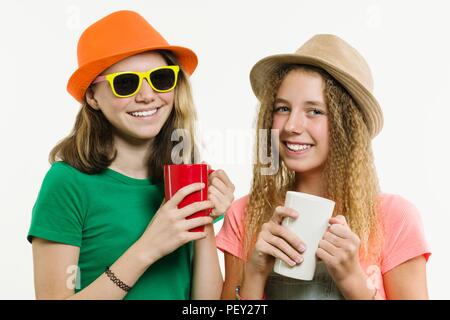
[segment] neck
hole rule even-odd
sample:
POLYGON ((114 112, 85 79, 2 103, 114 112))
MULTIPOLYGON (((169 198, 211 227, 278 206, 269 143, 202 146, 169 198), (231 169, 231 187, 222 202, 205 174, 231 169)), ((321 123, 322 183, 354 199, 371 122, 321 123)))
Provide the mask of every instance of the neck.
POLYGON ((148 161, 151 150, 152 140, 134 140, 126 139, 120 135, 114 134, 114 145, 117 151, 117 156, 111 164, 109 168, 130 177, 140 179, 144 179, 149 177, 150 173, 148 169, 148 161))
POLYGON ((326 197, 326 190, 321 171, 314 171, 316 172, 300 173, 296 172, 295 179, 294 190, 300 192, 306 193, 314 195, 321 197, 326 197))

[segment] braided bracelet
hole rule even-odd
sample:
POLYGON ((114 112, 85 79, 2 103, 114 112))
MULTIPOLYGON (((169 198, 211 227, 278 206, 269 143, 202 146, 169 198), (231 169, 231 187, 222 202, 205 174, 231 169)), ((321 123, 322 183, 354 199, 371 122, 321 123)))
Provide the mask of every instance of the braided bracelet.
POLYGON ((107 276, 111 279, 111 281, 123 290, 127 292, 131 291, 131 287, 127 285, 118 278, 117 277, 109 268, 110 267, 106 267, 105 272, 107 276))
MULTIPOLYGON (((248 300, 244 298, 240 295, 240 287, 239 285, 235 287, 235 300, 248 300)), ((263 296, 260 300, 266 300, 266 297, 264 293, 263 296)))

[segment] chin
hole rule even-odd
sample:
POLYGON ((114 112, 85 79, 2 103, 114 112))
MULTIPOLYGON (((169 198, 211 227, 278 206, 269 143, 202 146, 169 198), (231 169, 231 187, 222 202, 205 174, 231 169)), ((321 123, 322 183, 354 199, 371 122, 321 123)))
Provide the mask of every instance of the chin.
POLYGON ((134 137, 137 139, 144 140, 150 140, 154 138, 158 135, 159 131, 155 130, 150 132, 145 132, 135 133, 134 137))
POLYGON ((286 167, 291 171, 293 171, 297 173, 306 173, 315 171, 324 169, 323 168, 323 163, 322 163, 318 161, 310 161, 310 159, 306 160, 283 159, 283 161, 286 167))
POLYGON ((128 132, 125 136, 127 136, 132 140, 144 142, 154 139, 158 134, 161 131, 155 128, 150 129, 152 130, 129 131, 128 132))

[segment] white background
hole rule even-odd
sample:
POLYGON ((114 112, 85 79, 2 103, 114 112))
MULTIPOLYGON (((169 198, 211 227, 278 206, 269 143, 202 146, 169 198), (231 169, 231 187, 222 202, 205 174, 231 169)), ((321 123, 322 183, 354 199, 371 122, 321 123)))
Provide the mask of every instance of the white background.
POLYGON ((26 240, 33 205, 43 178, 49 167, 47 155, 57 141, 68 134, 73 125, 78 105, 66 91, 67 80, 76 67, 76 45, 81 32, 90 24, 109 13, 121 9, 137 10, 172 43, 192 48, 199 55, 199 66, 192 78, 195 101, 198 108, 200 135, 205 143, 204 158, 216 168, 224 168, 236 185, 236 199, 249 191, 252 161, 240 149, 251 146, 250 139, 229 137, 236 133, 250 133, 255 117, 256 100, 251 91, 248 75, 252 65, 261 58, 271 54, 292 52, 313 35, 319 33, 333 33, 346 39, 364 55, 372 68, 375 81, 375 93, 384 111, 385 123, 383 131, 373 142, 376 164, 383 192, 400 194, 414 203, 421 212, 427 237, 433 253, 427 265, 429 292, 432 299, 448 299, 448 246, 450 204, 448 182, 450 178, 449 168, 450 106, 448 100, 450 89, 449 1, 260 1, 152 1, 2 1, 0 7, 1 62, 0 90, 1 98, 0 133, 1 150, 0 165, 0 299, 34 299, 31 246, 26 240))

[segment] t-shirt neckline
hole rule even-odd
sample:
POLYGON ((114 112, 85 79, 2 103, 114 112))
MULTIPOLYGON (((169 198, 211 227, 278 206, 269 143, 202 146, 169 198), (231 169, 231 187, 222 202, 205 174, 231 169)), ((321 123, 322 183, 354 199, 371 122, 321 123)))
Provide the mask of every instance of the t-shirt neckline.
POLYGON ((134 185, 153 185, 157 184, 154 179, 153 177, 145 178, 143 179, 130 177, 114 170, 109 168, 104 169, 104 174, 127 184, 134 185))

